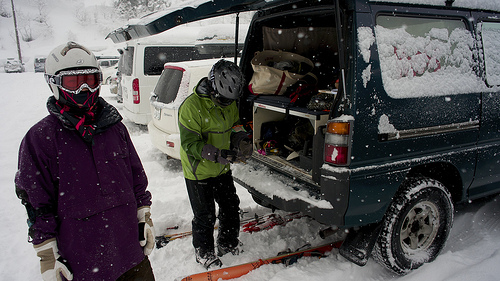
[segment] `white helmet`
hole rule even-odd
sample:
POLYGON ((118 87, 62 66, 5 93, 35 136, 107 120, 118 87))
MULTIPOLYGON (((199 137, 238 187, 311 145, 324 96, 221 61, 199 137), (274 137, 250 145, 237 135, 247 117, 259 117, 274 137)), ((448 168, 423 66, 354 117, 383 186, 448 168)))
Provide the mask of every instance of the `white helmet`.
MULTIPOLYGON (((65 44, 59 45, 51 51, 47 57, 45 64, 45 71, 46 77, 53 76, 64 70, 79 68, 80 69, 88 69, 92 68, 100 70, 96 57, 91 51, 79 44, 71 41, 70 41, 65 44)), ((47 80, 48 83, 56 99, 59 100, 59 86, 47 80)))

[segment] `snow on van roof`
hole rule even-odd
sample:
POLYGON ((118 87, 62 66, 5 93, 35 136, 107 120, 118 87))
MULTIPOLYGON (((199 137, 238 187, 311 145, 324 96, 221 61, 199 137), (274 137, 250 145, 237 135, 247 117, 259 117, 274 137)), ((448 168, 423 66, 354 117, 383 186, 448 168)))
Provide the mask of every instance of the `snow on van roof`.
POLYGON ((189 0, 185 1, 180 1, 163 10, 148 14, 138 19, 131 19, 129 20, 129 24, 141 24, 147 22, 148 22, 152 19, 156 19, 169 14, 176 11, 187 7, 196 8, 201 5, 207 2, 207 0, 189 0))
MULTIPOLYGON (((483 10, 500 11, 500 1, 496 0, 453 0, 452 7, 458 7, 463 8, 483 10)), ((398 3, 409 4, 424 5, 441 6, 445 6, 446 0, 368 0, 371 2, 379 2, 398 3)))
MULTIPOLYGON (((208 26, 203 26, 192 23, 190 24, 184 24, 158 34, 133 40, 129 41, 134 43, 147 44, 169 45, 176 46, 189 46, 194 45, 198 42, 212 38, 226 39, 233 44, 234 40, 235 24, 215 24, 208 26)), ((243 24, 240 26, 239 41, 243 43, 249 25, 243 24)))
MULTIPOLYGON (((219 43, 222 41, 228 41, 232 44, 234 42, 235 32, 235 24, 212 24, 201 27, 199 31, 197 41, 210 42, 214 42, 219 43)), ((239 24, 239 34, 238 39, 239 43, 244 43, 249 26, 249 24, 239 24)))

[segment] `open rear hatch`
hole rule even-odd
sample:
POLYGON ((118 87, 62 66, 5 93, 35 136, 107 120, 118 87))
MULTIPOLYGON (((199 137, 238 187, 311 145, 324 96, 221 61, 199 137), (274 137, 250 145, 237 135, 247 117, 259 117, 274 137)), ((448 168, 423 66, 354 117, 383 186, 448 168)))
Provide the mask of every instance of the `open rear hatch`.
POLYGON ((157 34, 182 24, 209 18, 242 12, 253 11, 264 8, 272 7, 302 1, 300 0, 215 0, 205 2, 202 0, 198 3, 194 0, 189 7, 181 6, 173 7, 167 10, 153 13, 143 17, 137 23, 124 26, 117 29, 109 33, 106 37, 111 39, 114 43, 118 43, 149 36, 157 34))

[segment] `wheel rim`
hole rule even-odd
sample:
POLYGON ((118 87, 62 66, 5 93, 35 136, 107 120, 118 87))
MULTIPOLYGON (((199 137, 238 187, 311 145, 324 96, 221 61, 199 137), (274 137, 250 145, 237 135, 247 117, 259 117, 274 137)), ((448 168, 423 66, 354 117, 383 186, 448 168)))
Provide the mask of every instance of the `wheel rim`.
POLYGON ((408 255, 413 255, 426 250, 431 246, 438 232, 440 223, 439 208, 434 203, 427 201, 423 201, 416 204, 407 214, 402 224, 400 232, 400 244, 404 253, 408 255))

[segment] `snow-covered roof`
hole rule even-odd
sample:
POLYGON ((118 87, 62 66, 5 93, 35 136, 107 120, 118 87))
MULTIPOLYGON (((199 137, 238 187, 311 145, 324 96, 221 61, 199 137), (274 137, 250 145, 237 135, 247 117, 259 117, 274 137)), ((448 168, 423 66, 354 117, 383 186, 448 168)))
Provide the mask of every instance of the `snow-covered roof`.
MULTIPOLYGON (((207 38, 214 38, 219 39, 219 44, 221 39, 226 39, 230 43, 234 43, 234 34, 235 24, 214 24, 207 26, 203 26, 192 24, 185 24, 171 29, 164 32, 146 37, 134 39, 142 44, 153 44, 179 46, 183 45, 186 46, 193 46, 197 43, 203 42, 207 40, 207 38)), ((239 39, 240 43, 244 41, 246 33, 248 29, 248 24, 242 24, 239 39)), ((134 43, 134 40, 130 41, 134 43)))

